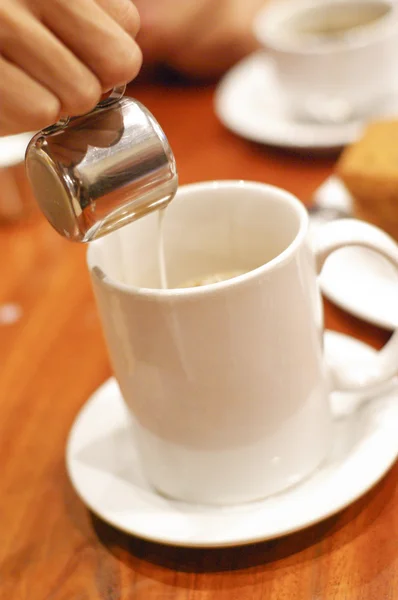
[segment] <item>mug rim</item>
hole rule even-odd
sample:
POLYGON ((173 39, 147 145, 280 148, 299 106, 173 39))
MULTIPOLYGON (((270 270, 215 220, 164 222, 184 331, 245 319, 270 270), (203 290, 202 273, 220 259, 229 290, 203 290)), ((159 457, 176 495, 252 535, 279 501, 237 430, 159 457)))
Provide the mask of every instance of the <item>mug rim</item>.
POLYGON ((305 0, 298 3, 293 3, 286 1, 272 6, 266 6, 258 12, 254 20, 252 29, 257 41, 267 50, 280 53, 292 54, 300 56, 323 56, 331 54, 340 54, 369 47, 375 43, 388 39, 387 34, 393 35, 396 30, 392 26, 395 22, 393 17, 397 12, 397 6, 393 0, 322 0, 305 0), (335 7, 339 5, 363 5, 366 4, 377 4, 389 7, 388 12, 379 18, 374 25, 369 25, 366 35, 353 36, 343 41, 336 41, 325 44, 313 45, 281 39, 280 35, 275 33, 275 25, 279 27, 290 18, 298 16, 308 10, 329 7, 335 7))
POLYGON ((187 193, 198 191, 206 192, 216 189, 231 188, 260 189, 265 193, 270 193, 277 196, 294 210, 299 219, 299 226, 296 235, 287 247, 275 257, 260 266, 224 281, 186 288, 172 288, 168 289, 140 287, 118 281, 105 273, 98 265, 94 264, 93 254, 96 246, 104 242, 104 237, 89 243, 86 255, 87 266, 92 277, 100 280, 102 284, 112 289, 116 289, 125 294, 160 300, 168 299, 179 300, 193 299, 202 296, 209 296, 223 292, 228 289, 251 282, 260 276, 283 266, 290 261, 307 236, 309 225, 309 216, 305 205, 292 193, 275 185, 247 180, 214 180, 191 183, 180 186, 177 193, 187 193))

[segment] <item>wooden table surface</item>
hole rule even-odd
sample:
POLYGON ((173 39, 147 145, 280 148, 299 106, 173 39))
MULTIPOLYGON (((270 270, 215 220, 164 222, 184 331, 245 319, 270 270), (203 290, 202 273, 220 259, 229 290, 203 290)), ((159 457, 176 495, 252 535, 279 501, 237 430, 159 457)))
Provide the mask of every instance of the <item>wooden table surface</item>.
MULTIPOLYGON (((398 599, 398 465, 366 496, 333 518, 300 533, 267 543, 239 548, 214 550, 193 550, 164 547, 121 534, 94 517, 78 499, 67 478, 64 459, 65 442, 75 416, 88 397, 111 373, 85 263, 85 246, 71 244, 58 236, 38 213, 24 222, 0 230, 0 600, 250 600, 394 600, 398 599)), ((332 172, 334 158, 302 157, 249 143, 234 136, 219 124, 212 109, 214 87, 185 87, 176 83, 170 87, 140 83, 129 90, 152 110, 164 128, 176 155, 181 183, 212 179, 245 178, 283 186, 308 203, 315 188, 332 172)), ((354 335, 379 348, 387 340, 389 334, 350 317, 326 302, 326 327, 354 335)))

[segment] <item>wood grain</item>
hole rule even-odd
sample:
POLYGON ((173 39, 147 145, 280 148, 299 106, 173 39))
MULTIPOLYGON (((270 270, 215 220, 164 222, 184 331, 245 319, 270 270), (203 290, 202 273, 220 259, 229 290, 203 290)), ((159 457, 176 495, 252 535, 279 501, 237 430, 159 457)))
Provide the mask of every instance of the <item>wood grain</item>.
MULTIPOLYGON (((294 536, 253 546, 223 550, 188 550, 167 548, 125 536, 92 516, 77 498, 67 478, 64 465, 65 442, 74 417, 91 392, 111 374, 85 264, 85 247, 71 244, 59 237, 35 210, 24 222, 0 228, 0 308, 10 304, 16 322, 0 324, 0 598, 6 600, 319 600, 392 600, 398 598, 398 465, 368 495, 337 516, 294 536)), ((210 179, 243 178, 267 182, 287 188, 307 203, 316 187, 331 173, 335 158, 302 157, 249 143, 227 132, 216 119, 212 105, 214 88, 141 83, 131 87, 130 92, 153 111, 163 126, 177 157, 181 183, 210 179)), ((389 334, 350 317, 326 302, 327 327, 352 334, 379 348, 387 340, 389 334)), ((20 173, 20 187, 27 185, 20 173)))

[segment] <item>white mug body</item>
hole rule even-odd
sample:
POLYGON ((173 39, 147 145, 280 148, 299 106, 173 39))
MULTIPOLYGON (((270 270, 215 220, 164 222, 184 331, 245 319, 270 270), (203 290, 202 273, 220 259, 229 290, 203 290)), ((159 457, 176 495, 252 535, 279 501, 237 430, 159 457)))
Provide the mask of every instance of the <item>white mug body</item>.
POLYGON ((153 213, 90 245, 88 259, 95 295, 114 372, 130 414, 144 473, 155 488, 163 494, 187 502, 210 504, 230 504, 256 500, 281 491, 307 477, 327 456, 331 441, 331 419, 328 399, 329 381, 323 355, 323 315, 314 257, 309 240, 307 211, 296 198, 287 192, 264 184, 238 181, 197 183, 181 187, 164 215, 163 240, 170 289, 160 289, 158 250, 159 217, 153 213), (219 283, 192 288, 178 288, 182 283, 192 278, 238 270, 244 274, 219 283))

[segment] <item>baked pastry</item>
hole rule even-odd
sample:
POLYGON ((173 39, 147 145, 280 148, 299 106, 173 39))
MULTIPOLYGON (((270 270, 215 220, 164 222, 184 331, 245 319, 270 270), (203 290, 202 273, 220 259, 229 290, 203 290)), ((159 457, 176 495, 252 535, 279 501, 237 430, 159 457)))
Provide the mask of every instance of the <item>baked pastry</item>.
POLYGON ((357 218, 367 221, 376 225, 398 240, 398 120, 383 120, 368 125, 360 139, 344 150, 337 164, 337 174, 343 182, 353 198, 354 214, 357 218))

